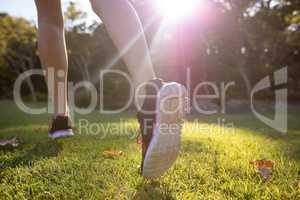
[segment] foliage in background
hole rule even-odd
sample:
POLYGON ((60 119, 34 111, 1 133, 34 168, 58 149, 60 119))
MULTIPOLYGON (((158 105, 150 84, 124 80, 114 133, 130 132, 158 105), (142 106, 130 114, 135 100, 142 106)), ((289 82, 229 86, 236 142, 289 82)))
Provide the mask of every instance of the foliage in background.
MULTIPOLYGON (((289 91, 291 99, 299 99, 300 51, 300 2, 287 0, 207 0, 203 11, 193 17, 189 22, 182 24, 180 32, 175 33, 184 35, 184 49, 187 56, 183 58, 174 58, 173 64, 186 65, 178 68, 167 67, 167 71, 162 70, 165 63, 156 62, 155 55, 165 56, 169 51, 177 48, 162 43, 159 52, 154 53, 154 64, 160 76, 180 82, 185 82, 185 67, 189 66, 192 70, 192 80, 193 84, 203 81, 212 81, 216 82, 227 81, 235 81, 237 86, 233 95, 242 98, 246 97, 255 83, 263 77, 282 67, 289 66, 289 91)), ((65 13, 66 36, 70 67, 70 80, 75 82, 82 81, 92 81, 98 88, 99 82, 98 71, 107 68, 111 62, 118 54, 103 25, 95 23, 87 24, 85 20, 86 14, 80 11, 74 3, 70 3, 65 13)), ((5 14, 0 14, 0 98, 10 98, 14 81, 17 76, 24 71, 33 68, 40 68, 36 48, 37 44, 36 29, 33 25, 24 19, 12 17, 5 14)), ((134 2, 137 9, 145 26, 150 24, 146 32, 150 48, 161 23, 161 18, 157 17, 150 1, 134 2)), ((45 84, 41 78, 31 78, 26 81, 24 95, 30 95, 35 100, 34 94, 38 92, 46 93, 45 84)), ((124 80, 115 80, 108 78, 107 88, 117 88, 124 85, 124 80)), ((111 98, 118 92, 113 91, 105 94, 117 104, 124 100, 111 98)), ((120 60, 112 67, 127 70, 120 60)), ((121 91, 121 96, 126 96, 128 88, 121 91)), ((84 90, 78 98, 87 96, 84 90)), ((272 96, 265 92, 265 97, 272 96)), ((206 90, 202 92, 210 92, 206 90)))
MULTIPOLYGON (((40 67, 37 65, 36 42, 36 28, 29 22, 22 18, 17 18, 6 15, 1 15, 0 18, 0 84, 0 92, 1 96, 11 96, 13 88, 14 81, 18 75, 27 70, 34 68, 35 66, 40 67)), ((26 79, 26 84, 32 96, 33 100, 36 100, 35 91, 33 85, 32 79, 26 79)))

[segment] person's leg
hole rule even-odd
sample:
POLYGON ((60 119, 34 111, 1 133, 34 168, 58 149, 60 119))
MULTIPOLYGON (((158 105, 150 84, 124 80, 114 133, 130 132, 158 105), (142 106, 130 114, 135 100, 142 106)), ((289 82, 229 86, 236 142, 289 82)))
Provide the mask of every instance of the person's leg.
POLYGON ((67 95, 67 76, 68 66, 66 49, 64 31, 63 17, 62 13, 60 0, 35 0, 38 13, 38 47, 42 66, 46 71, 45 77, 48 87, 48 92, 51 99, 53 110, 49 111, 53 115, 51 125, 49 132, 49 137, 54 139, 73 135, 72 126, 68 112, 67 95))
POLYGON ((53 109, 54 115, 66 115, 68 111, 67 104, 67 76, 68 66, 66 49, 64 31, 64 27, 63 16, 61 8, 61 4, 60 0, 35 0, 36 5, 38 13, 38 46, 40 58, 42 65, 46 72, 45 78, 46 78, 48 85, 48 92, 52 101, 53 105, 53 109), (47 80, 48 74, 53 73, 54 76, 50 75, 51 80, 47 80))
POLYGON ((181 122, 182 104, 180 105, 177 103, 182 100, 184 93, 182 86, 176 83, 166 84, 161 79, 155 79, 155 74, 153 68, 149 51, 141 23, 139 18, 135 10, 128 0, 90 0, 94 11, 98 14, 104 23, 113 41, 120 52, 134 80, 136 86, 146 82, 145 90, 138 91, 139 94, 144 93, 146 94, 142 104, 138 104, 138 120, 140 124, 142 139, 142 155, 141 174, 147 178, 154 178, 159 176, 165 172, 174 162, 178 154, 180 145, 181 122), (161 106, 167 107, 173 105, 178 105, 179 109, 170 115, 164 112, 161 106), (171 134, 164 134, 160 129, 161 124, 171 128, 175 124, 178 128, 166 130, 171 134))
POLYGON ((135 85, 137 86, 154 78, 155 78, 155 75, 148 47, 141 22, 135 10, 131 4, 128 0, 90 0, 92 7, 94 11, 101 19, 104 23, 114 43, 118 49, 122 56, 124 61, 127 66, 132 77, 135 85))

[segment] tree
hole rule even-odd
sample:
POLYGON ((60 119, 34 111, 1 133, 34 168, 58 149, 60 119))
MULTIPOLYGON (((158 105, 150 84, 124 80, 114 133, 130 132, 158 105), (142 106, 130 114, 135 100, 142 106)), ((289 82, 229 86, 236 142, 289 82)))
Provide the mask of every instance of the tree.
MULTIPOLYGON (((37 41, 36 38, 36 30, 34 26, 29 22, 22 18, 18 18, 5 15, 1 15, 0 20, 0 72, 0 79, 3 85, 0 90, 2 90, 1 93, 10 96, 12 91, 14 81, 18 75, 28 70, 37 67, 41 66, 36 64, 38 64, 38 60, 36 52, 37 41)), ((30 92, 33 101, 37 100, 35 89, 32 80, 29 76, 26 80, 26 83, 30 92)))

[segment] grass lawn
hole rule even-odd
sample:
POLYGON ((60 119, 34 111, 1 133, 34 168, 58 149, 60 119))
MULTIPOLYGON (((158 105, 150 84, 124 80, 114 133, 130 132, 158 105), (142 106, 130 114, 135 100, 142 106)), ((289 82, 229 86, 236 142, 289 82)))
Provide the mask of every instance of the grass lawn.
POLYGON ((140 147, 133 138, 136 132, 137 124, 133 113, 111 116, 103 116, 96 112, 87 116, 76 116, 77 122, 82 117, 94 123, 90 132, 86 130, 77 136, 56 141, 48 140, 47 135, 47 115, 30 116, 21 112, 11 102, 0 102, 0 138, 5 138, 17 135, 23 141, 21 145, 15 149, 0 149, 0 199, 284 199, 300 199, 300 135, 299 110, 292 110, 289 114, 289 131, 287 135, 283 135, 266 126, 253 117, 252 114, 240 114, 205 116, 192 116, 185 124, 183 132, 183 141, 180 155, 174 166, 161 178, 153 180, 146 180, 139 176, 140 152, 140 147), (265 158, 275 161, 275 167, 271 179, 265 182, 255 171, 248 161, 265 158), (123 157, 107 158, 101 153, 105 150, 120 150, 124 152, 123 157), (224 127, 216 122, 218 118, 225 118, 227 123, 233 123, 234 127, 224 127), (112 129, 117 126, 124 126, 119 132, 112 129), (99 129, 101 124, 108 129, 99 129), (98 129, 99 134, 94 133, 98 129), (119 123, 121 118, 123 123, 119 123))

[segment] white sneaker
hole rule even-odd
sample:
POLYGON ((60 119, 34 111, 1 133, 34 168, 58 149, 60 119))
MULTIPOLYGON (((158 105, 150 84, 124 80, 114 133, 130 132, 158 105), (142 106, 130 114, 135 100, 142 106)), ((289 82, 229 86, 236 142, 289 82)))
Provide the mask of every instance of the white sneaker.
MULTIPOLYGON (((143 113, 141 110, 138 114, 138 117, 141 129, 143 142, 142 149, 142 158, 141 174, 146 178, 155 178, 160 176, 168 170, 174 163, 179 153, 181 141, 181 133, 184 114, 185 116, 186 100, 186 90, 184 86, 178 83, 173 82, 169 83, 163 83, 160 88, 155 100, 146 99, 142 109, 144 111, 155 110, 151 114, 143 113)), ((160 83, 156 79, 152 82, 160 83)), ((145 94, 149 94, 147 90, 145 94)), ((149 92, 153 96, 153 92, 149 92)))

